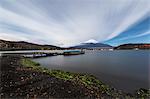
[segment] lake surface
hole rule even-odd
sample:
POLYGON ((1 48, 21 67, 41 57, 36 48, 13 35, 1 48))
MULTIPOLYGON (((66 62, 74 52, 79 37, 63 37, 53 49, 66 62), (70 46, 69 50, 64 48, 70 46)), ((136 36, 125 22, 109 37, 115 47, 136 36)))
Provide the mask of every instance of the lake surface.
POLYGON ((150 86, 149 87, 150 75, 150 60, 149 62, 150 56, 150 50, 117 50, 113 51, 86 51, 86 53, 82 55, 66 56, 61 55, 57 56, 46 57, 42 58, 32 59, 37 62, 38 62, 43 66, 50 69, 59 69, 67 71, 75 72, 86 73, 94 75, 98 78, 103 82, 114 87, 118 89, 120 89, 126 92, 132 92, 140 88, 144 88, 148 89, 150 86))

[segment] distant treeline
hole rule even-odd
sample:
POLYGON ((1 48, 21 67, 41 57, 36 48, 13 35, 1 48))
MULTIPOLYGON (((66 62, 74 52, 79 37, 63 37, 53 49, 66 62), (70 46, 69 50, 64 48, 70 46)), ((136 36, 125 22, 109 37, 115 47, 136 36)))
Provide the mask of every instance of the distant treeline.
POLYGON ((61 49, 61 48, 56 46, 50 45, 42 45, 30 43, 23 41, 10 41, 0 40, 0 49, 1 51, 10 50, 50 50, 61 49))
POLYGON ((150 49, 150 44, 146 43, 142 43, 140 44, 126 44, 120 45, 116 47, 113 48, 115 49, 150 49))

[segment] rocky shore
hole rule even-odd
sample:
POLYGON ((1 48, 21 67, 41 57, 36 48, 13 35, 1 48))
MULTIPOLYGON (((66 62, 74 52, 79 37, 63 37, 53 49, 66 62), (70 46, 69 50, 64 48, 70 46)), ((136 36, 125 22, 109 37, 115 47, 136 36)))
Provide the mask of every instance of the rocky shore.
POLYGON ((148 90, 142 89, 138 90, 133 96, 133 94, 125 93, 121 91, 106 85, 94 77, 95 76, 85 74, 81 74, 66 72, 59 70, 49 70, 40 66, 40 64, 32 62, 31 60, 22 58, 18 55, 3 55, 5 56, 0 56, 0 81, 0 97, 1 99, 6 98, 19 98, 17 99, 24 98, 74 98, 100 98, 104 99, 111 98, 142 98, 140 97, 149 99, 148 98, 150 97, 150 93, 148 90))

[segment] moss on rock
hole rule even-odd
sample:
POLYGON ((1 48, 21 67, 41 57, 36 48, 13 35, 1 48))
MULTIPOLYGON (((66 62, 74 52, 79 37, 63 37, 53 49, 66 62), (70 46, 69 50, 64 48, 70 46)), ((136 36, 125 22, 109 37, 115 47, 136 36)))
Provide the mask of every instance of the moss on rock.
POLYGON ((28 67, 26 68, 31 68, 33 70, 41 72, 46 73, 51 76, 53 76, 57 78, 65 80, 74 82, 75 83, 80 83, 82 86, 82 84, 88 88, 89 89, 91 89, 91 93, 94 93, 93 89, 94 91, 95 89, 98 93, 98 91, 102 94, 107 94, 105 95, 113 97, 117 98, 120 97, 128 99, 129 98, 134 98, 132 99, 139 98, 146 99, 150 97, 150 90, 143 89, 139 89, 138 92, 137 90, 135 95, 130 94, 129 96, 128 94, 116 89, 105 84, 96 78, 95 76, 86 74, 77 73, 67 72, 60 70, 50 70, 41 66, 39 63, 34 62, 31 60, 26 58, 22 58, 21 62, 23 66, 28 67))

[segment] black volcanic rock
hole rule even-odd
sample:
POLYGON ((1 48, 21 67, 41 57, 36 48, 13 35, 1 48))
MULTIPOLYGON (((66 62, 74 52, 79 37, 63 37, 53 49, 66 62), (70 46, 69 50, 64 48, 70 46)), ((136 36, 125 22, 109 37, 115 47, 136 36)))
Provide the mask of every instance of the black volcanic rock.
POLYGON ((12 41, 0 40, 0 50, 39 50, 46 49, 44 50, 48 49, 46 50, 51 49, 61 49, 61 48, 56 46, 50 45, 41 45, 27 42, 23 41, 12 41))
POLYGON ((107 44, 99 43, 83 43, 80 45, 74 46, 71 48, 83 48, 87 49, 94 48, 111 48, 113 47, 107 44))

